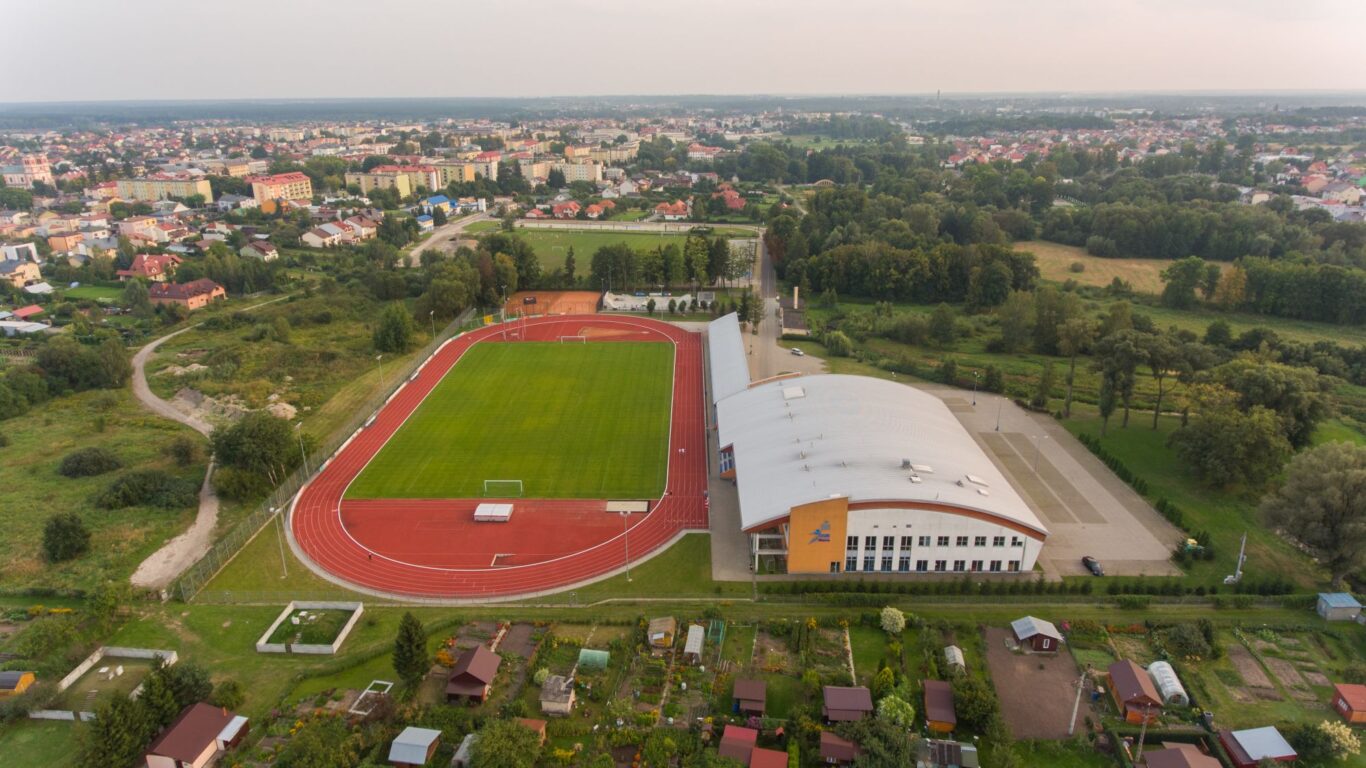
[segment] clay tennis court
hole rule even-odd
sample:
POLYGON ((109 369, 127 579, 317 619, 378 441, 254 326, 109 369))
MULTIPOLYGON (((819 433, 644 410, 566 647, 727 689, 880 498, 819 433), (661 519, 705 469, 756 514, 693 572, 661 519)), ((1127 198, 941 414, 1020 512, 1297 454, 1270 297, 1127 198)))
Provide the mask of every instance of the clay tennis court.
POLYGON ((515 314, 550 315, 592 314, 597 311, 600 298, 598 293, 591 291, 517 291, 503 306, 509 317, 515 314), (528 299, 534 300, 528 304, 528 299))
POLYGON ((361 589, 405 596, 460 599, 551 592, 613 572, 626 563, 628 541, 622 530, 629 527, 629 552, 632 563, 663 546, 684 530, 707 528, 701 345, 700 336, 649 318, 575 315, 531 318, 478 329, 447 342, 361 431, 344 446, 298 496, 290 515, 291 543, 297 554, 335 580, 361 589), (607 500, 515 499, 512 518, 506 523, 474 523, 472 509, 485 499, 343 499, 347 487, 471 345, 482 343, 497 344, 555 340, 578 336, 588 337, 590 343, 656 341, 674 345, 675 356, 666 489, 662 497, 651 502, 649 512, 624 516, 606 511, 607 500))

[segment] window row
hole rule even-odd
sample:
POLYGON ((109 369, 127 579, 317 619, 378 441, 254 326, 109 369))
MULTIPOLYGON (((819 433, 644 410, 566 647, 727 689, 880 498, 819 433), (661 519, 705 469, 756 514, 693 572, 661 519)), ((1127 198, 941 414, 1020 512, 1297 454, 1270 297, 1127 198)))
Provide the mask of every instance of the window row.
MULTIPOLYGON (((1001 572, 1003 563, 1007 572, 1018 572, 1020 568, 1020 560, 1003 561, 999 560, 984 561, 980 560, 953 560, 951 569, 947 560, 934 560, 932 569, 930 560, 921 559, 915 561, 914 571, 919 572, 1001 572)), ((863 557, 860 568, 860 557, 850 556, 846 558, 845 572, 893 572, 893 556, 885 555, 880 558, 871 555, 863 557)), ((908 555, 897 558, 895 572, 911 572, 911 559, 908 555)))
MULTIPOLYGON (((915 545, 920 547, 933 546, 973 546, 980 547, 988 545, 988 536, 977 536, 973 537, 960 535, 955 537, 941 535, 936 537, 926 536, 899 536, 900 549, 907 550, 911 548, 914 540, 915 545)), ((898 536, 882 536, 881 541, 881 549, 885 552, 896 551, 898 536)), ((865 551, 878 549, 878 536, 864 536, 861 547, 865 551)), ((860 548, 860 537, 851 535, 846 537, 846 551, 857 552, 860 548)), ((1006 546, 1006 536, 990 536, 991 546, 997 547, 1006 546)), ((1024 540, 1018 536, 1010 536, 1010 546, 1021 546, 1024 540)))

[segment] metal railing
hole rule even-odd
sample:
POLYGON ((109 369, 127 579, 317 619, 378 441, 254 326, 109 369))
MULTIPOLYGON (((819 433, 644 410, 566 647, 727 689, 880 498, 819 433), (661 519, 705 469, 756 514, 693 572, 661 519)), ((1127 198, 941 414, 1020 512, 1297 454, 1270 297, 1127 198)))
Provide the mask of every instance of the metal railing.
POLYGON ((428 360, 443 343, 470 327, 480 324, 475 308, 470 308, 441 330, 436 337, 414 356, 405 367, 385 374, 382 388, 359 407, 349 423, 324 440, 307 458, 306 462, 292 473, 251 513, 215 542, 205 554, 172 582, 167 594, 186 602, 192 600, 233 557, 279 514, 288 508, 291 501, 311 476, 359 429, 369 420, 395 391, 406 383, 417 368, 428 360))

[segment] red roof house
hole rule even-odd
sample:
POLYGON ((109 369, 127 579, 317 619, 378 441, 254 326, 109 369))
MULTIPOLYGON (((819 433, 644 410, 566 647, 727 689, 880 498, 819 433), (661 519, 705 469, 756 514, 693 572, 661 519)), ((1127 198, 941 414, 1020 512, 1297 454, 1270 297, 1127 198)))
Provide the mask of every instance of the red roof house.
POLYGON ((1354 684, 1339 684, 1334 686, 1334 695, 1332 699, 1332 707, 1350 724, 1366 723, 1366 685, 1354 684))
POLYGON ((481 644, 468 650, 457 659, 447 683, 446 694, 448 702, 462 700, 483 702, 488 695, 501 663, 501 657, 481 644))
POLYGON ((749 764, 751 754, 755 749, 758 735, 758 731, 754 729, 730 724, 726 724, 722 737, 718 745, 718 753, 720 757, 733 759, 745 764, 749 764))
POLYGON ((1119 710, 1128 722, 1138 724, 1147 719, 1150 723, 1155 721, 1162 711, 1162 699, 1156 690, 1149 675, 1140 667, 1130 660, 1121 660, 1110 665, 1107 670, 1112 695, 1119 710))
POLYGON ((134 278, 142 278, 155 282, 164 282, 174 273, 176 268, 183 260, 179 257, 174 255, 136 254, 127 270, 117 270, 117 276, 124 281, 134 278))

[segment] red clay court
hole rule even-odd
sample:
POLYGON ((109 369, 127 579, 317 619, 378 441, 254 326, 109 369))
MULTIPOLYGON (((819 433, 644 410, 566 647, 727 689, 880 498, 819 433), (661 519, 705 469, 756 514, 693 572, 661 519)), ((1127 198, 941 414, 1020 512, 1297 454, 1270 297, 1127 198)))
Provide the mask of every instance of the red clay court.
POLYGON ((341 448, 297 498, 289 519, 297 553, 339 580, 359 588, 403 596, 460 599, 514 595, 552 591, 610 573, 627 563, 623 525, 628 526, 631 562, 657 550, 683 530, 707 528, 702 357, 700 335, 648 318, 571 315, 533 318, 474 330, 446 343, 364 428, 341 448), (552 341, 580 335, 592 343, 651 340, 675 344, 675 365, 667 482, 664 497, 651 503, 649 512, 623 516, 606 511, 607 500, 515 499, 512 519, 502 523, 474 522, 473 509, 486 499, 342 499, 348 485, 467 350, 476 343, 517 343, 521 341, 552 341))

